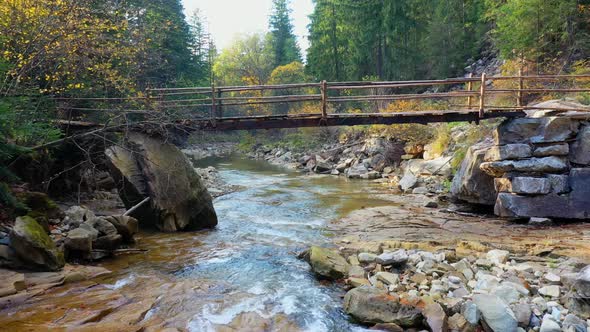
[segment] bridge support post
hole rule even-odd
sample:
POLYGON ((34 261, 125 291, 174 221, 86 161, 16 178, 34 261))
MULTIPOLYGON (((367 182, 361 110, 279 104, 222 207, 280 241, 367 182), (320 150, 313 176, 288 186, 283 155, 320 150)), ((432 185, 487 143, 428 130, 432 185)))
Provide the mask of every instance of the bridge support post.
POLYGON ((524 82, 523 75, 523 71, 522 67, 520 67, 518 72, 519 80, 519 88, 517 99, 517 105, 518 107, 522 107, 524 102, 523 97, 524 82))
POLYGON ((484 72, 481 77, 480 97, 479 114, 479 118, 484 118, 485 112, 485 100, 486 80, 486 73, 484 72))
POLYGON ((324 120, 327 119, 327 81, 325 80, 324 79, 321 83, 321 103, 322 117, 324 120))
POLYGON ((215 128, 216 124, 216 90, 214 85, 212 85, 211 88, 211 106, 210 119, 211 123, 215 128))
MULTIPOLYGON (((472 97, 470 94, 467 99, 467 105, 468 109, 471 109, 472 107, 472 97)), ((471 92, 473 88, 473 82, 471 81, 469 81, 467 85, 467 88, 468 92, 471 92)), ((473 78, 473 73, 470 73, 468 77, 469 79, 473 78)))

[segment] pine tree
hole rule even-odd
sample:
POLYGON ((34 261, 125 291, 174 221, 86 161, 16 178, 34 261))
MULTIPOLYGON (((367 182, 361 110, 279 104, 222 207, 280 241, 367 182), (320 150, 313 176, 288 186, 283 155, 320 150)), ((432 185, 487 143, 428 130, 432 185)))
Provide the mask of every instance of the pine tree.
POLYGON ((273 0, 273 10, 269 21, 271 36, 271 43, 275 60, 274 67, 285 65, 295 61, 301 61, 301 54, 293 30, 293 25, 291 21, 288 0, 273 0))

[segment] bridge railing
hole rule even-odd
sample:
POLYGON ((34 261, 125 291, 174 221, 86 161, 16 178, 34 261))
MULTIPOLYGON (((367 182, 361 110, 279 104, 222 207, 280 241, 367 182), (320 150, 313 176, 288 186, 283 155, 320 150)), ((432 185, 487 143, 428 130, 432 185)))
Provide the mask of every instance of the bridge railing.
POLYGON ((528 109, 525 105, 530 96, 538 97, 547 95, 590 92, 590 75, 540 75, 526 76, 521 73, 515 76, 473 76, 440 80, 328 82, 268 85, 172 88, 149 89, 142 97, 120 98, 97 97, 87 98, 57 98, 62 114, 72 120, 72 114, 95 113, 109 114, 112 118, 121 112, 125 117, 143 119, 147 117, 161 121, 174 121, 188 119, 209 121, 213 123, 228 119, 294 117, 316 116, 323 118, 338 116, 353 116, 358 113, 383 115, 383 112, 403 112, 407 109, 395 110, 397 101, 436 101, 430 107, 439 107, 438 111, 448 111, 465 110, 479 113, 481 119, 489 111, 499 112, 528 109))

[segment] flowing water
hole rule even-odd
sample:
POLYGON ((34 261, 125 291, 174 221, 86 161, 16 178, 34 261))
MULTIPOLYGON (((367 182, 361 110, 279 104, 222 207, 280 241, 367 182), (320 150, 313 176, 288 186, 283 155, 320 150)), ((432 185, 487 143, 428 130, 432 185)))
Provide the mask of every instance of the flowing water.
POLYGON ((172 327, 190 331, 251 330, 357 331, 364 329, 351 323, 341 307, 343 291, 336 286, 319 283, 311 272, 307 263, 296 258, 297 253, 312 244, 329 245, 331 235, 326 229, 327 223, 359 208, 389 204, 375 197, 380 187, 361 181, 347 181, 341 178, 325 176, 306 176, 276 168, 265 163, 235 158, 202 160, 201 164, 216 166, 226 183, 242 186, 243 190, 220 197, 214 203, 220 223, 215 230, 192 233, 158 234, 141 234, 138 246, 149 250, 146 254, 122 256, 102 264, 115 273, 94 283, 56 288, 0 320, 0 324, 13 330, 26 330, 37 327, 58 328, 96 324, 97 328, 112 326, 111 330, 119 330, 116 324, 127 320, 129 325, 159 328, 172 327))

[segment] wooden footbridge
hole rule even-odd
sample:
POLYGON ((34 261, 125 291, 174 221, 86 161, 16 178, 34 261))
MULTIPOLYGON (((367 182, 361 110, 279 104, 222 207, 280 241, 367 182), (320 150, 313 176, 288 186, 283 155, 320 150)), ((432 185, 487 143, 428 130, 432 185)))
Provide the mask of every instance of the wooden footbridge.
POLYGON ((502 117, 522 117, 530 107, 524 106, 528 100, 551 99, 559 98, 569 94, 590 92, 590 75, 560 75, 514 76, 488 76, 484 73, 480 76, 439 80, 370 82, 329 82, 249 86, 199 87, 150 89, 144 95, 135 97, 67 97, 57 98, 63 125, 111 128, 135 126, 179 126, 186 130, 211 130, 216 131, 353 125, 450 122, 462 121, 477 122, 481 120, 502 117))

